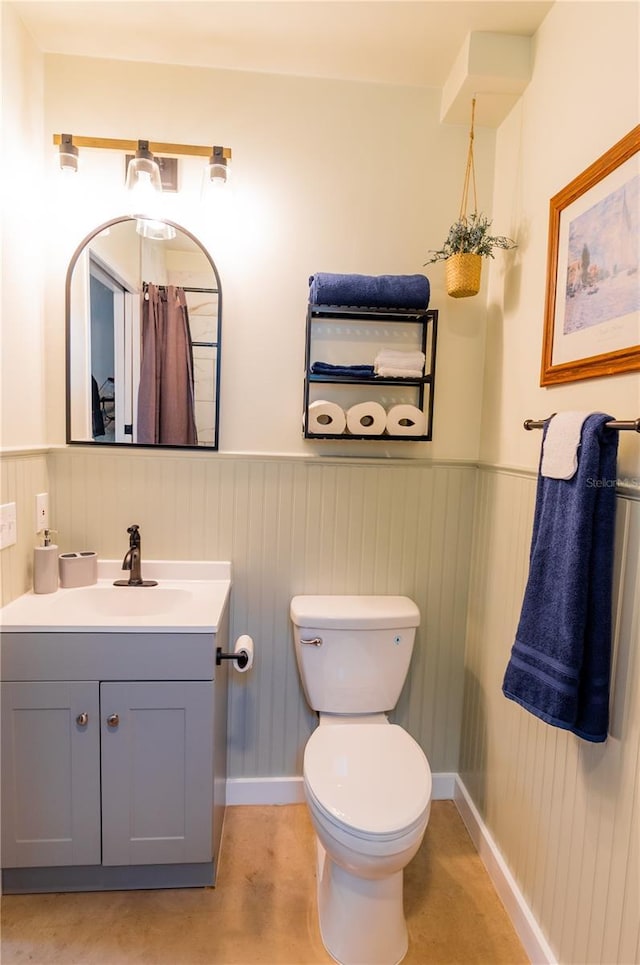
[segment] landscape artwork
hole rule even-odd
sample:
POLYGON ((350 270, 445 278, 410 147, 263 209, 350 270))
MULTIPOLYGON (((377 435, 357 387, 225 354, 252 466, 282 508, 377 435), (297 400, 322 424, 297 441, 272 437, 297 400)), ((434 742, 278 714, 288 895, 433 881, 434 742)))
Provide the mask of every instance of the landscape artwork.
POLYGON ((549 200, 549 240, 547 260, 547 280, 540 385, 549 385, 640 370, 640 126, 639 124, 549 200))
POLYGON ((640 310, 640 278, 638 272, 640 256, 640 176, 637 175, 569 223, 568 238, 568 259, 564 308, 563 331, 566 335, 640 310))

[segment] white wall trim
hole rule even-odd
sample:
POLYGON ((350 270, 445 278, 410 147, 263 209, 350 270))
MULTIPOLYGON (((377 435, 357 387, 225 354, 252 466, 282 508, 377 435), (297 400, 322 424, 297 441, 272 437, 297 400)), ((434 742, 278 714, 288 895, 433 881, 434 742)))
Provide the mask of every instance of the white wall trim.
POLYGON ((432 800, 452 800, 454 797, 457 774, 453 772, 432 773, 432 800))
POLYGON ((453 469, 476 470, 478 465, 475 457, 470 459, 421 456, 396 456, 378 452, 367 455, 348 454, 342 455, 325 455, 321 453, 311 453, 214 450, 206 447, 176 448, 160 446, 112 445, 108 443, 89 443, 79 442, 66 445, 60 443, 47 445, 43 450, 57 456, 71 455, 78 452, 104 458, 128 458, 134 452, 137 458, 182 460, 187 459, 205 459, 216 461, 286 462, 304 465, 350 465, 377 466, 406 468, 409 463, 413 467, 435 469, 453 469))
POLYGON ((27 445, 11 447, 0 447, 0 458, 10 458, 22 456, 31 456, 39 454, 47 455, 50 451, 51 447, 47 445, 41 445, 36 444, 32 445, 27 445))
POLYGON ((454 801, 478 852, 531 962, 537 965, 556 965, 557 960, 515 880, 460 777, 456 775, 454 790, 454 801))
MULTIPOLYGON (((305 802, 302 776, 292 777, 282 777, 231 778, 227 782, 227 805, 281 805, 305 802)), ((432 800, 453 800, 456 777, 456 773, 438 773, 432 775, 433 786, 432 793, 432 800)))
POLYGON ((304 802, 304 794, 302 777, 257 777, 255 778, 232 778, 227 781, 226 805, 280 805, 304 802))
MULTIPOLYGON (((477 464, 479 470, 500 475, 509 475, 536 480, 538 476, 537 470, 528 468, 491 463, 480 460, 477 464)), ((640 501, 640 478, 636 475, 629 475, 618 470, 616 485, 616 495, 640 501)))

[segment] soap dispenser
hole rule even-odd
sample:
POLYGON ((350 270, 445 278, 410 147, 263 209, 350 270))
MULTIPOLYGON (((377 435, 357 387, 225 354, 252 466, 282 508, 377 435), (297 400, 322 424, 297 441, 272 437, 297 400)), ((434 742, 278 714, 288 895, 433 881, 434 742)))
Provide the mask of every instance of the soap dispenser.
POLYGON ((58 545, 51 543, 52 530, 43 529, 43 545, 34 548, 34 593, 41 594, 55 592, 58 588, 58 545))

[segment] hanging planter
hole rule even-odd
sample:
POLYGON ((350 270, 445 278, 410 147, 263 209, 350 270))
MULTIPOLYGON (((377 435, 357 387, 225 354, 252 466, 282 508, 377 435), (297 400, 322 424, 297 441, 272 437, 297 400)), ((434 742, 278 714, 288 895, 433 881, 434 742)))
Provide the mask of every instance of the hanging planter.
POLYGON ((516 247, 515 242, 504 236, 494 236, 490 234, 491 221, 483 214, 477 212, 477 204, 473 148, 474 132, 475 98, 473 99, 469 146, 461 204, 458 220, 451 225, 448 235, 441 249, 431 251, 432 257, 424 264, 430 264, 442 260, 446 262, 445 269, 447 292, 450 296, 459 298, 476 295, 480 289, 482 257, 494 257, 494 249, 510 249, 516 247), (473 192, 473 212, 467 216, 470 187, 473 192))
POLYGON ((473 296, 480 291, 482 258, 479 254, 471 253, 457 253, 450 256, 445 263, 445 271, 447 294, 457 298, 473 296))

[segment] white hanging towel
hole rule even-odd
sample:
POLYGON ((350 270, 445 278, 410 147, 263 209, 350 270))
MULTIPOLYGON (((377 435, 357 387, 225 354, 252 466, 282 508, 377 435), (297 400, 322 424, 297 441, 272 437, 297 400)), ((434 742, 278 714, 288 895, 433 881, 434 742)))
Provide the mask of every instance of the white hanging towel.
POLYGON ((554 415, 551 419, 544 439, 540 473, 545 477, 566 480, 572 479, 578 469, 578 452, 580 444, 583 423, 591 413, 578 411, 568 411, 554 415))

